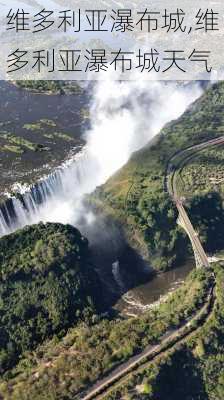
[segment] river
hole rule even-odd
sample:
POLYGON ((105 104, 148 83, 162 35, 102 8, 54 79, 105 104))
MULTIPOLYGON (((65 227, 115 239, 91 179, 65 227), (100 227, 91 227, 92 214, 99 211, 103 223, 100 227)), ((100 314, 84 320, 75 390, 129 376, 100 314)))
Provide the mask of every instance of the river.
POLYGON ((23 90, 8 82, 0 81, 0 166, 1 170, 0 183, 0 198, 6 190, 9 191, 11 186, 15 183, 32 182, 49 173, 69 157, 72 148, 83 146, 82 133, 86 128, 87 120, 82 117, 82 112, 88 108, 88 98, 84 90, 81 94, 57 95, 36 94, 30 91, 23 90), (40 151, 35 152, 28 149, 23 153, 19 154, 5 150, 4 146, 9 143, 2 137, 6 133, 15 135, 19 138, 23 138, 33 143, 40 143, 48 148, 48 151, 40 151), (58 138, 48 136, 55 132, 64 133, 71 136, 71 142, 58 138), (52 127, 46 124, 38 127, 41 120, 49 121, 55 125, 52 127), (36 124, 38 129, 26 129, 25 127, 30 124, 36 124))
MULTIPOLYGON (((95 118, 95 124, 88 137, 86 152, 79 160, 75 160, 69 168, 59 171, 48 179, 35 186, 32 190, 11 201, 7 209, 3 209, 1 217, 3 234, 7 233, 25 225, 43 221, 71 223, 75 225, 78 220, 77 216, 85 219, 86 215, 79 203, 85 193, 90 193, 128 160, 132 151, 145 144, 151 137, 155 127, 150 131, 148 122, 144 132, 143 125, 137 132, 143 132, 135 144, 134 135, 135 131, 130 129, 133 136, 131 142, 128 135, 130 130, 126 130, 123 138, 118 131, 123 117, 128 125, 135 124, 139 117, 139 106, 135 109, 135 104, 127 106, 126 94, 122 96, 122 102, 115 102, 115 111, 111 113, 111 102, 107 103, 102 107, 102 97, 98 97, 101 105, 96 102, 101 118, 95 118), (112 157, 116 148, 122 156, 117 164, 116 157, 112 157), (136 119, 131 120, 136 110, 136 119), (120 111, 127 107, 126 112, 120 111), (113 127, 114 117, 116 123, 113 127), (98 125, 103 121, 103 125, 98 125)), ((160 300, 174 288, 181 284, 193 267, 193 263, 189 263, 173 271, 152 277, 149 266, 144 263, 131 249, 124 250, 125 244, 117 246, 117 242, 123 242, 114 226, 112 234, 108 224, 101 228, 97 217, 94 221, 94 232, 82 230, 80 220, 77 226, 88 238, 93 252, 97 253, 96 262, 100 276, 113 294, 110 305, 126 315, 138 314, 160 300), (115 244, 115 248, 111 247, 111 239, 115 244), (105 248, 102 256, 101 247, 105 248), (98 233, 102 231, 102 238, 98 233)), ((35 140, 35 134, 24 129, 24 124, 36 122, 41 119, 47 119, 54 120, 64 130, 78 138, 82 137, 84 129, 83 121, 80 115, 80 111, 89 101, 86 95, 78 96, 74 95, 60 96, 37 95, 17 88, 6 83, 2 82, 0 87, 1 91, 0 104, 0 121, 9 125, 9 132, 15 132, 19 136, 25 134, 28 139, 35 140)), ((182 108, 174 113, 172 108, 168 110, 158 123, 157 108, 163 111, 166 98, 164 91, 168 90, 168 95, 171 88, 156 86, 151 88, 152 93, 146 103, 151 105, 151 120, 156 119, 156 129, 160 130, 164 123, 181 114, 189 103, 198 95, 197 91, 191 96, 187 95, 187 101, 183 101, 182 108), (156 109, 152 108, 154 94, 157 98, 156 109), (158 102, 160 93, 164 94, 158 102)), ((1 171, 6 173, 5 180, 16 179, 18 170, 13 164, 11 159, 2 155, 1 171)), ((33 158, 28 151, 23 157, 27 157, 24 163, 27 172, 36 168, 42 157, 48 157, 49 153, 36 154, 33 158)), ((52 157, 65 158, 61 154, 62 149, 60 145, 56 145, 52 157)), ((147 87, 143 86, 140 93, 150 93, 147 87)), ((177 87, 176 95, 179 100, 182 89, 177 87)), ((186 94, 184 90, 181 95, 185 100, 186 94)), ((127 99, 132 97, 127 91, 127 99)), ((65 155, 69 149, 65 147, 65 155)))
POLYGON ((80 229, 88 238, 90 243, 91 257, 93 263, 96 267, 101 278, 102 286, 102 300, 106 309, 111 307, 126 317, 127 316, 138 315, 156 305, 161 301, 165 300, 169 293, 181 286, 181 285, 189 274, 195 267, 195 259, 189 259, 177 267, 169 271, 158 274, 150 267, 150 263, 144 260, 134 249, 130 247, 117 223, 110 218, 106 218, 101 215, 97 219, 96 223, 90 227, 83 224, 80 229))
POLYGON ((190 260, 179 267, 161 274, 155 275, 150 278, 144 283, 129 291, 122 296, 115 305, 115 309, 122 313, 123 315, 128 316, 133 316, 138 315, 147 310, 166 300, 167 296, 171 293, 176 289, 182 285, 186 278, 189 274, 195 267, 194 260, 190 260))

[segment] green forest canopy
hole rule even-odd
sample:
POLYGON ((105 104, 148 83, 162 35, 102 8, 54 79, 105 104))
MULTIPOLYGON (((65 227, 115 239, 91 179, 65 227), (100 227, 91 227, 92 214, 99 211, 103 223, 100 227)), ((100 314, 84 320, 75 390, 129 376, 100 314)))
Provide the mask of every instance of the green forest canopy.
POLYGON ((76 229, 68 225, 53 224, 49 223, 45 225, 41 223, 24 229, 8 236, 4 237, 0 240, 0 368, 2 372, 13 365, 19 356, 26 351, 34 348, 45 339, 75 323, 88 310, 91 314, 94 310, 92 295, 96 281, 96 277, 88 261, 88 242, 76 229))

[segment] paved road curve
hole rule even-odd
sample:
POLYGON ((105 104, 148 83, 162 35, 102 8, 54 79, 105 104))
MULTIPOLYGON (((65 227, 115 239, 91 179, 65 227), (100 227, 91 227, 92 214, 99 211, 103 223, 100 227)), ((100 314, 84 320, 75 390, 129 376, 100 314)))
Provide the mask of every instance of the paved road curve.
MULTIPOLYGON (((213 301, 213 293, 214 287, 212 287, 208 295, 207 301, 199 312, 184 326, 172 332, 168 332, 162 338, 161 344, 154 346, 149 346, 140 354, 132 358, 127 362, 118 367, 109 375, 103 379, 98 381, 87 394, 83 396, 82 400, 92 400, 98 398, 103 398, 109 388, 112 387, 126 376, 145 362, 149 360, 149 362, 169 348, 180 342, 184 338, 197 329, 197 324, 194 322, 199 322, 205 315, 209 315, 211 309, 211 305, 213 301)), ((168 177, 166 177, 167 188, 172 198, 175 202, 181 219, 188 233, 192 243, 196 250, 204 266, 209 266, 209 262, 198 236, 194 229, 188 216, 185 210, 182 202, 177 193, 175 185, 175 179, 172 179, 170 187, 168 183, 168 177)), ((224 143, 224 137, 219 138, 197 145, 176 153, 170 161, 170 166, 175 157, 179 157, 183 153, 196 150, 201 150, 207 147, 222 144, 224 143)), ((172 169, 168 164, 167 175, 169 174, 172 169)), ((174 170, 173 177, 176 175, 174 170)))
POLYGON ((131 358, 129 361, 115 369, 112 373, 103 379, 98 381, 87 394, 82 397, 83 400, 103 399, 110 387, 112 387, 122 379, 134 370, 141 366, 145 362, 150 362, 154 360, 157 356, 165 352, 169 348, 171 348, 197 329, 197 323, 206 318, 210 313, 212 307, 213 301, 214 285, 210 288, 205 304, 194 317, 183 326, 181 328, 177 329, 172 332, 168 332, 163 336, 159 345, 152 346, 148 346, 143 352, 136 356, 131 358))
MULTIPOLYGON (((224 136, 193 146, 178 152, 169 160, 166 176, 166 187, 168 192, 175 203, 179 213, 179 218, 180 224, 187 232, 192 244, 195 253, 200 261, 200 265, 205 267, 209 267, 209 261, 198 236, 193 227, 186 211, 184 207, 180 196, 177 191, 176 182, 176 168, 173 167, 175 159, 181 157, 179 156, 184 156, 184 163, 187 160, 192 158, 192 153, 195 154, 199 151, 212 146, 222 145, 224 142, 224 136), (169 174, 172 177, 169 180, 169 174)), ((183 163, 183 159, 179 164, 183 163)))

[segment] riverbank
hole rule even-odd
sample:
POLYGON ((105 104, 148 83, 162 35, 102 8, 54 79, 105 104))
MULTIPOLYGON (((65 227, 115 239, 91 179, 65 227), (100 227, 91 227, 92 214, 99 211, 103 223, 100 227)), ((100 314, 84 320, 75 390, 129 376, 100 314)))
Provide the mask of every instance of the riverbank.
POLYGON ((159 306, 168 300, 169 296, 171 296, 174 292, 176 290, 183 285, 186 279, 191 272, 195 267, 195 261, 192 259, 185 264, 169 271, 163 273, 157 274, 153 274, 149 280, 143 284, 138 286, 124 294, 114 307, 122 315, 129 317, 139 316, 145 312, 155 308, 159 306))
POLYGON ((80 399, 81 393, 116 367, 142 351, 148 346, 160 340, 166 332, 187 322, 194 315, 196 311, 201 309, 201 305, 206 299, 210 285, 210 272, 201 270, 191 274, 182 288, 178 289, 168 300, 157 309, 146 312, 142 317, 125 320, 101 320, 90 326, 82 323, 76 328, 71 329, 65 337, 58 342, 52 341, 44 344, 38 351, 34 357, 29 358, 29 367, 24 369, 25 360, 12 372, 8 381, 3 381, 0 387, 0 392, 7 399, 9 387, 12 400, 19 391, 21 398, 25 392, 35 400, 37 394, 41 398, 42 394, 48 395, 52 387, 51 382, 58 382, 54 386, 55 395, 62 397, 66 394, 68 399, 80 399), (43 382, 47 375, 48 385, 43 382))
POLYGON ((47 95, 43 93, 38 95, 19 88, 7 82, 1 81, 0 86, 0 164, 1 170, 0 185, 1 189, 0 198, 2 200, 6 199, 5 192, 12 192, 14 184, 26 184, 30 185, 49 173, 71 157, 82 148, 85 143, 82 135, 88 124, 88 120, 83 118, 84 112, 88 107, 88 99, 85 92, 68 96, 52 95, 47 95))

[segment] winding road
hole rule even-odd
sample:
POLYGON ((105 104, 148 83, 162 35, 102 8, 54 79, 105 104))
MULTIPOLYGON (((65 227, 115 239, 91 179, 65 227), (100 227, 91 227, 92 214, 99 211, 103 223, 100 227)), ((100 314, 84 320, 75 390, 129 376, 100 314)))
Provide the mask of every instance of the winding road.
MULTIPOLYGON (((90 390, 83 394, 82 400, 102 399, 107 395, 109 391, 120 385, 129 378, 129 376, 140 369, 142 365, 150 363, 169 349, 173 347, 198 329, 203 322, 209 317, 214 301, 214 284, 210 289, 205 303, 196 315, 183 326, 176 330, 167 332, 161 339, 161 343, 154 346, 149 346, 141 353, 131 358, 125 363, 117 367, 108 375, 104 378, 97 381, 90 390)), ((187 159, 192 157, 192 152, 197 152, 211 146, 224 144, 224 137, 219 137, 219 138, 202 143, 188 148, 178 152, 169 160, 166 177, 165 177, 167 189, 168 192, 175 203, 179 213, 179 222, 187 232, 193 247, 199 258, 202 266, 209 267, 209 262, 198 236, 193 227, 185 209, 182 200, 178 195, 176 185, 176 181, 175 170, 173 165, 175 158, 185 155, 187 159)))
POLYGON ((224 138, 222 135, 221 137, 198 144, 177 152, 170 159, 168 163, 165 178, 165 188, 174 202, 179 213, 178 223, 187 233, 189 237, 194 251, 196 263, 196 267, 209 267, 209 261, 198 236, 184 207, 183 202, 181 197, 177 191, 176 179, 177 175, 177 169, 184 163, 188 160, 192 159, 198 152, 212 146, 223 145, 224 143, 224 138), (180 157, 181 159, 174 168, 175 163, 180 157))
POLYGON ((130 359, 125 363, 115 369, 106 377, 97 381, 87 393, 83 395, 82 400, 103 399, 114 386, 120 386, 124 380, 126 381, 135 370, 139 370, 143 365, 145 369, 146 364, 150 363, 165 352, 177 344, 198 329, 198 326, 202 324, 209 316, 214 302, 214 292, 215 284, 213 284, 209 291, 204 305, 186 324, 176 330, 167 332, 161 339, 161 343, 154 346, 149 346, 141 353, 130 359))

